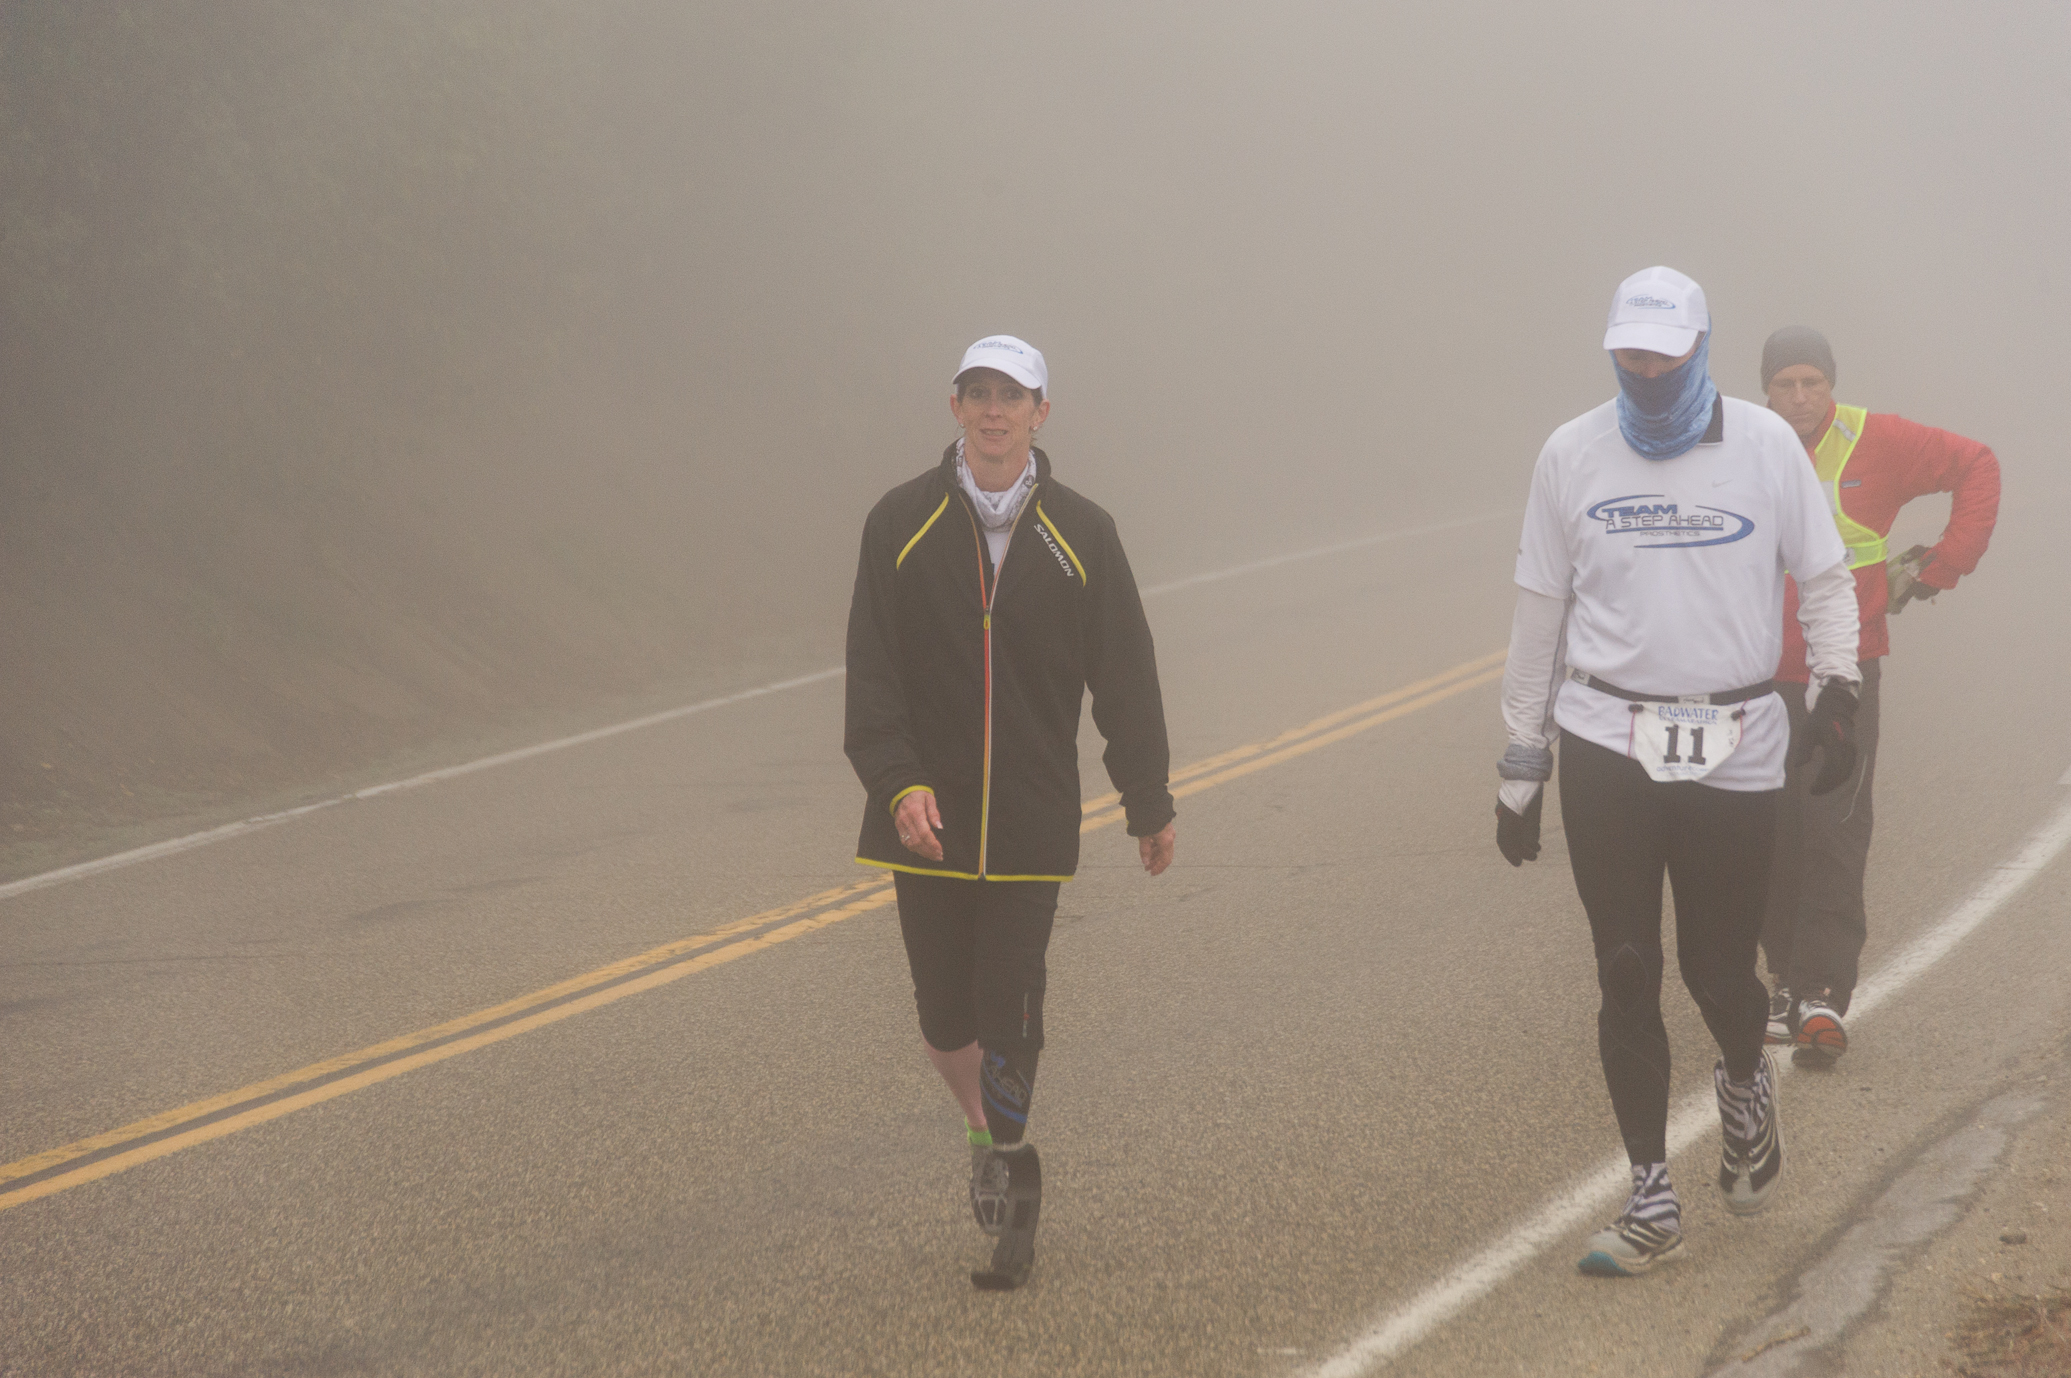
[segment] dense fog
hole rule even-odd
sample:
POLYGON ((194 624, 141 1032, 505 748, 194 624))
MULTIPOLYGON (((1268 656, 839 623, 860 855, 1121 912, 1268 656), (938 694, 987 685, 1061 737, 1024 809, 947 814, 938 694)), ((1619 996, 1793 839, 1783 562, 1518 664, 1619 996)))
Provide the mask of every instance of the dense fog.
MULTIPOLYGON (((1666 262, 1705 284, 1721 388, 1754 397, 1762 338, 1794 321, 1825 329, 1839 356, 1839 398, 1983 438, 2005 465, 2006 501, 1992 555, 1963 589, 1987 609, 1993 582, 2066 576, 2054 521, 2069 494, 2055 412, 2067 307, 2071 13, 2060 4, 1743 6, 888 4, 663 5, 654 0, 87 4, 15 0, 0 11, 0 845, 16 874, 95 830, 243 807, 360 774, 837 663, 861 516, 877 492, 930 464, 954 433, 944 401, 960 351, 981 334, 1015 332, 1047 352, 1055 411, 1043 435, 1060 475, 1114 512, 1145 582, 1454 514, 1516 509, 1544 435, 1613 390, 1600 340, 1610 289, 1631 270, 1666 262)), ((1406 568, 1403 597, 1446 597, 1406 568)))

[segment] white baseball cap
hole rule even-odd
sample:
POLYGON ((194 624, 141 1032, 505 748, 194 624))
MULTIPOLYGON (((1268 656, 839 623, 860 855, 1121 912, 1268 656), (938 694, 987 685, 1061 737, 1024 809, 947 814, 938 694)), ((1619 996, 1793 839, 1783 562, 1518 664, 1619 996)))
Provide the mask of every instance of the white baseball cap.
POLYGON ((968 348, 952 382, 974 368, 989 368, 1003 373, 1029 388, 1047 392, 1048 375, 1044 357, 1038 350, 1018 338, 1008 335, 992 335, 979 340, 968 348))
POLYGON ((1626 278, 1617 289, 1610 309, 1603 349, 1641 349, 1676 357, 1691 351, 1700 335, 1710 329, 1708 308, 1702 287, 1689 277, 1666 266, 1654 266, 1626 278))

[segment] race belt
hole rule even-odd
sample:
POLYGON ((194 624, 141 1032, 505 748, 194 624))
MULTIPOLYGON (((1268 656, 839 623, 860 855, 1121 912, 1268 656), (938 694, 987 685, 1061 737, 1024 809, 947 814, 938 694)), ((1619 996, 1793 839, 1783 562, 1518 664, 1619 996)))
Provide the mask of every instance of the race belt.
POLYGON ((1729 705, 1748 701, 1776 692, 1773 678, 1740 688, 1711 694, 1679 695, 1644 694, 1626 690, 1572 667, 1568 673, 1571 680, 1603 693, 1634 703, 1659 703, 1709 705, 1729 705))

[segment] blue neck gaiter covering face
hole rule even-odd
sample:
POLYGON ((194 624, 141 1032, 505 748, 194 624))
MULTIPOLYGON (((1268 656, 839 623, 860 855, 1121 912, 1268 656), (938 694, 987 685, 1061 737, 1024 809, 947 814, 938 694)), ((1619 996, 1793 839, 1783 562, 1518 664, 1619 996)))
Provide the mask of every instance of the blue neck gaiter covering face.
POLYGON ((1718 393, 1708 373, 1709 332, 1705 333, 1694 355, 1675 369, 1651 380, 1629 372, 1612 360, 1620 389, 1617 405, 1621 434, 1632 449, 1651 460, 1666 460, 1691 450, 1707 431, 1718 393))

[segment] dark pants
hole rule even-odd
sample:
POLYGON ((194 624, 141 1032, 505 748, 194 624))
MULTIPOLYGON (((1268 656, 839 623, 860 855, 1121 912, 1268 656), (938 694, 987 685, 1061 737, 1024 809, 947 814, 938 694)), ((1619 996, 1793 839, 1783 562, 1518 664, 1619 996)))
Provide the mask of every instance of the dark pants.
MULTIPOLYGON (((1879 728, 1881 660, 1872 659, 1861 663, 1863 682, 1855 723, 1859 761, 1854 777, 1829 794, 1814 797, 1808 791, 1819 762, 1789 769, 1778 813, 1778 833, 1770 876, 1762 942, 1770 973, 1801 995, 1830 989, 1835 1011, 1846 1014, 1859 973, 1858 962, 1866 937, 1864 880, 1873 827, 1872 793, 1879 728)), ((1800 685, 1783 686, 1795 746, 1808 716, 1800 685)))
POLYGON ((1046 954, 1059 894, 1058 882, 992 882, 894 872, 900 924, 909 961, 922 1033, 931 1048, 951 1052, 977 1041, 990 1052, 1038 1051, 1043 1045, 1042 1007, 1046 981, 1046 954))
POLYGON ((1757 969, 1757 946, 1779 791, 1735 792, 1695 782, 1656 783, 1636 761, 1563 731, 1559 773, 1561 808, 1575 881, 1591 927, 1600 985, 1599 1049, 1614 1110, 1631 1161, 1636 1164, 1664 1162, 1671 1058, 1660 1006, 1664 956, 1661 937, 1663 875, 1674 889, 1679 971, 1734 1078, 1751 1076, 1759 1062, 1768 996, 1757 969))

